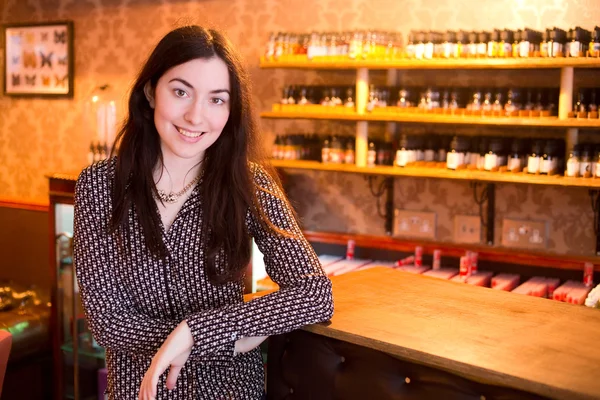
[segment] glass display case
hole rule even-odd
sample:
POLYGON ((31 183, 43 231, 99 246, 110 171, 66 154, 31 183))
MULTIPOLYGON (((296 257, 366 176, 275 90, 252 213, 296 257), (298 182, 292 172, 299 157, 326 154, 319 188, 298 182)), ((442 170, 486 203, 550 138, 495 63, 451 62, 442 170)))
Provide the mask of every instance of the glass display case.
POLYGON ((50 263, 52 282, 52 315, 51 320, 54 368, 54 399, 103 399, 102 382, 104 363, 104 350, 95 343, 86 324, 77 285, 72 257, 73 249, 73 198, 76 175, 55 174, 49 177, 50 223, 51 258, 50 263))

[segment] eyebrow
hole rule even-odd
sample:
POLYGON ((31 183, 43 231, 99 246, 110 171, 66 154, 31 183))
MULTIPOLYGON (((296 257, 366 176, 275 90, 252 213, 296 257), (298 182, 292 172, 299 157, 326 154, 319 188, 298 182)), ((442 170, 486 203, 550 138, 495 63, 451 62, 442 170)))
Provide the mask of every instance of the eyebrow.
MULTIPOLYGON (((174 78, 169 81, 169 83, 170 83, 174 81, 177 81, 188 87, 192 89, 194 89, 193 85, 190 84, 190 83, 183 79, 179 78, 174 78)), ((208 93, 214 94, 221 93, 226 93, 230 95, 230 91, 226 89, 217 89, 216 90, 212 90, 208 93)))

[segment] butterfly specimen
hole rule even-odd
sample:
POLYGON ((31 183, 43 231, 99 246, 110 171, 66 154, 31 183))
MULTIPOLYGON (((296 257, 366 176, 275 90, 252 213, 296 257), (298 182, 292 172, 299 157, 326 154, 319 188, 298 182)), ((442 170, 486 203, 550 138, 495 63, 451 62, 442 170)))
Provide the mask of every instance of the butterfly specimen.
POLYGON ((18 56, 13 56, 12 59, 13 65, 18 65, 20 61, 20 57, 18 56))
POLYGON ((66 55, 63 57, 58 57, 58 64, 61 65, 67 65, 68 56, 66 55))
POLYGON ((40 50, 41 62, 41 67, 43 67, 47 64, 51 69, 52 67, 52 60, 53 52, 49 53, 50 54, 44 55, 40 50))
POLYGON ((33 33, 29 32, 25 33, 25 39, 26 43, 30 44, 34 44, 35 42, 35 35, 33 33))
POLYGON ((35 74, 30 76, 29 75, 25 75, 25 82, 26 84, 31 86, 35 86, 36 76, 35 74))
POLYGON ((60 32, 58 31, 54 31, 54 42, 57 43, 62 43, 62 44, 66 43, 66 36, 67 32, 65 31, 60 32))
POLYGON ((48 39, 48 32, 42 32, 41 35, 41 41, 47 41, 48 39))
POLYGON ((51 81, 51 77, 49 76, 42 75, 41 77, 43 86, 50 86, 51 81))
POLYGON ((23 64, 25 68, 29 67, 34 68, 38 67, 37 66, 37 61, 36 56, 34 52, 24 51, 23 52, 22 56, 23 60, 23 64))
POLYGON ((12 74, 12 85, 15 86, 20 86, 21 79, 19 74, 12 74))
POLYGON ((55 86, 58 87, 62 87, 66 86, 68 75, 68 74, 61 78, 59 76, 55 75, 55 86))

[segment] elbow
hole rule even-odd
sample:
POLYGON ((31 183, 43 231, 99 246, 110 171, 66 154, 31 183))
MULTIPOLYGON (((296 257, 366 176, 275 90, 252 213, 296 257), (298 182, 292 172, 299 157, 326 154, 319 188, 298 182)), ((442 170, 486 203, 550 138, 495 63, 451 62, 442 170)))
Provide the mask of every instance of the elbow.
POLYGON ((332 318, 334 311, 334 306, 332 286, 331 280, 327 277, 323 275, 313 287, 310 294, 310 305, 312 313, 314 316, 314 323, 324 322, 329 320, 332 318))

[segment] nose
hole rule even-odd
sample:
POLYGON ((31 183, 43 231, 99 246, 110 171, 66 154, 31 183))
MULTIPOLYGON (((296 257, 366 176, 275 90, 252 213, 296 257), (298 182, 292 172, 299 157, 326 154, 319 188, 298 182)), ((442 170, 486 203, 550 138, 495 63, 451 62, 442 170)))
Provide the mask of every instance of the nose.
POLYGON ((199 99, 190 104, 190 105, 186 110, 184 114, 184 119, 189 123, 194 126, 201 125, 204 120, 204 116, 205 108, 199 99))

